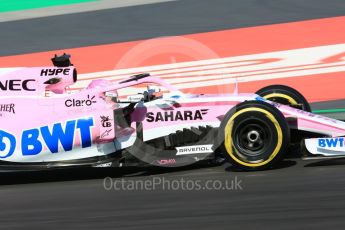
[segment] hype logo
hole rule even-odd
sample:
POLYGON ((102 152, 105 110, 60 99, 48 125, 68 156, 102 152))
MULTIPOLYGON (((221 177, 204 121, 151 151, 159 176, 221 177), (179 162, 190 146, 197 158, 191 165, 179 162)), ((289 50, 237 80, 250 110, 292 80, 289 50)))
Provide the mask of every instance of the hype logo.
POLYGON ((6 158, 10 156, 14 153, 16 145, 16 140, 14 136, 13 135, 1 130, 0 131, 0 158, 6 158))

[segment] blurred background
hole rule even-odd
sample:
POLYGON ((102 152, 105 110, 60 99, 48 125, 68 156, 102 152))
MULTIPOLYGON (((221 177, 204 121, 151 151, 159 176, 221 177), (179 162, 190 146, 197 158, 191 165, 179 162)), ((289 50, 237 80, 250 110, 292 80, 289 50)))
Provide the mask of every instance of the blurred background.
MULTIPOLYGON (((270 84, 284 84, 294 87, 310 101, 314 112, 344 120, 345 96, 343 88, 345 84, 345 2, 341 0, 240 0, 0 0, 0 68, 35 66, 51 66, 50 59, 54 54, 68 53, 72 55, 72 62, 79 70, 79 82, 71 88, 77 90, 86 86, 92 79, 101 78, 117 80, 142 72, 148 72, 164 79, 186 92, 197 93, 231 93, 234 89, 234 83, 239 82, 239 92, 253 92, 270 84)), ((0 191, 1 199, 0 228, 11 229, 47 227, 52 228, 166 229, 187 228, 211 229, 264 228, 289 229, 293 227, 319 229, 327 227, 341 229, 344 223, 342 212, 345 206, 344 191, 344 162, 304 163, 297 159, 284 161, 279 169, 263 172, 234 172, 229 164, 213 167, 190 167, 183 170, 92 170, 0 173, 0 191), (105 190, 104 180, 108 175, 115 180, 144 181, 155 177, 176 180, 181 179, 204 182, 208 180, 243 180, 243 189, 239 190, 167 191, 163 189, 125 191, 105 190)))

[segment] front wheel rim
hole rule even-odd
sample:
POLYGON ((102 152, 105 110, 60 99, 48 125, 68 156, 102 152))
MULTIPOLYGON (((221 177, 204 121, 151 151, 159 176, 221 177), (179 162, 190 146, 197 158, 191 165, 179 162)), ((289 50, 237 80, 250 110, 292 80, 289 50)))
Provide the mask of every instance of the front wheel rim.
POLYGON ((247 120, 242 121, 237 127, 234 131, 233 135, 234 135, 233 139, 235 140, 234 144, 235 149, 238 149, 241 154, 247 157, 256 157, 261 155, 266 152, 269 146, 268 142, 271 138, 270 130, 268 126, 262 121, 258 119, 253 119, 249 124, 247 120))

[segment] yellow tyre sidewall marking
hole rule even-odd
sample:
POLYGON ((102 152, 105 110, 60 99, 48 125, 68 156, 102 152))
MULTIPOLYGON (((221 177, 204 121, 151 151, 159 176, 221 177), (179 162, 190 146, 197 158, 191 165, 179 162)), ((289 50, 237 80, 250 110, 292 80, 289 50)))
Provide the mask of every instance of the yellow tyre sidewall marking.
POLYGON ((298 102, 293 98, 292 97, 285 94, 277 93, 271 93, 273 94, 269 94, 263 97, 265 99, 270 100, 268 99, 273 98, 275 97, 287 99, 290 103, 290 104, 295 105, 293 104, 298 104, 298 102))
POLYGON ((245 108, 235 113, 228 121, 225 128, 225 138, 224 142, 227 152, 231 157, 234 160, 238 163, 245 166, 252 167, 257 167, 265 165, 274 159, 279 152, 281 148, 283 139, 283 135, 282 130, 280 125, 273 115, 269 112, 266 110, 259 108, 245 108), (232 138, 231 136, 234 120, 236 117, 246 112, 252 112, 250 111, 260 112, 266 115, 268 119, 272 121, 276 129, 278 138, 278 142, 274 150, 268 159, 262 162, 256 163, 251 163, 245 162, 240 159, 237 158, 233 152, 232 145, 232 138))

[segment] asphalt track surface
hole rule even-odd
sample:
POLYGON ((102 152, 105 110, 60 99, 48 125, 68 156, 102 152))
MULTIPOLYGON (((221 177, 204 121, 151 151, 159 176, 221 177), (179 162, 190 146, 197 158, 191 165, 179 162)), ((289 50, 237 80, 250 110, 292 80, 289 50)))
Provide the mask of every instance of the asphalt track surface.
MULTIPOLYGON (((343 229, 345 224, 345 161, 305 162, 295 158, 286 160, 275 169, 261 172, 238 172, 226 163, 217 167, 188 168, 181 170, 154 170, 144 171, 136 169, 118 170, 75 170, 11 173, 1 173, 0 178, 0 206, 0 228, 9 229, 45 228, 54 229, 102 229, 293 229, 343 229), (172 181, 181 179, 196 181, 218 180, 222 181, 241 180, 242 190, 217 190, 185 191, 180 188, 175 191, 158 188, 150 191, 140 190, 128 191, 123 189, 118 191, 104 189, 102 179, 110 175, 115 180, 140 181, 161 178, 172 181)), ((345 15, 344 1, 299 0, 279 1, 199 1, 181 1, 114 9, 29 20, 0 23, 1 34, 0 55, 6 55, 89 45, 154 37, 216 30, 345 15)))
POLYGON ((326 2, 322 0, 243 0, 239 1, 233 0, 183 0, 123 8, 118 8, 66 15, 16 21, 4 22, 0 24, 1 35, 0 56, 68 48, 151 38, 162 36, 189 34, 194 33, 271 24, 345 15, 345 9, 343 0, 330 0, 326 2))

